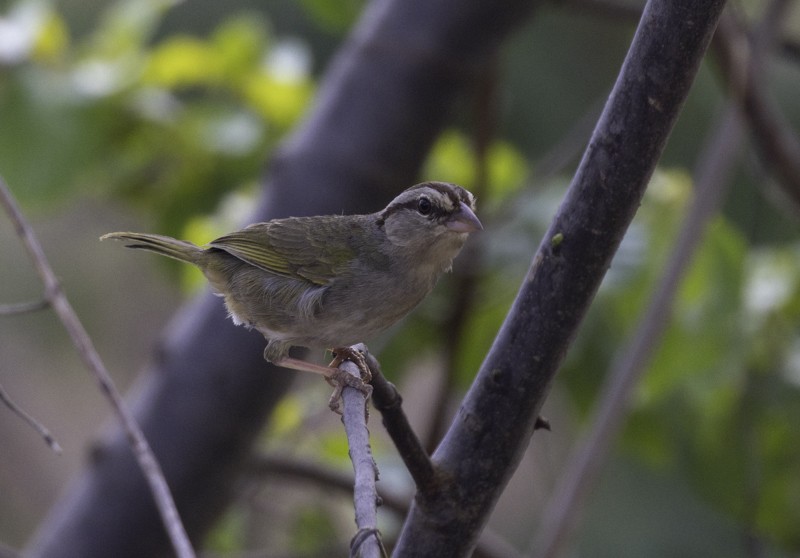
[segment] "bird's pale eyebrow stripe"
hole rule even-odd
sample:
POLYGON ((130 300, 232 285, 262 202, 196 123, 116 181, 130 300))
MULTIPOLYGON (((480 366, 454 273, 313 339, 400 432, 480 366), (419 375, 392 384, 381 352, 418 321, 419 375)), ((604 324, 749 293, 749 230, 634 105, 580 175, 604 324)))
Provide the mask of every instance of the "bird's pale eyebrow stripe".
MULTIPOLYGON (((401 203, 395 203, 388 206, 381 214, 381 220, 385 220, 389 216, 402 209, 407 209, 416 210, 419 202, 419 196, 416 196, 409 200, 401 203)), ((432 215, 441 217, 441 216, 449 214, 454 208, 458 206, 458 201, 456 201, 450 211, 442 207, 440 203, 436 203, 438 198, 441 199, 441 196, 436 196, 433 191, 429 197, 433 203, 433 208, 432 215)), ((441 193, 448 194, 449 192, 428 186, 433 190, 436 190, 437 193, 441 193)), ((451 196, 447 196, 452 203, 453 201, 451 196)))
MULTIPOLYGON (((469 192, 457 186, 444 183, 434 182, 424 182, 411 187, 405 191, 413 194, 425 190, 429 190, 432 201, 437 198, 441 199, 446 198, 453 207, 447 209, 440 207, 442 203, 434 204, 435 209, 432 215, 439 217, 447 215, 458 208, 460 203, 462 202, 469 206, 473 206, 474 200, 469 192)), ((382 211, 379 216, 378 225, 381 226, 387 217, 402 209, 416 209, 419 200, 419 196, 414 196, 410 200, 400 203, 391 204, 382 211)))
POLYGON ((465 190, 455 190, 446 186, 446 185, 434 182, 420 184, 418 188, 420 190, 426 188, 433 190, 448 198, 452 202, 454 207, 458 205, 460 201, 468 202, 469 201, 467 197, 463 199, 459 194, 465 190))

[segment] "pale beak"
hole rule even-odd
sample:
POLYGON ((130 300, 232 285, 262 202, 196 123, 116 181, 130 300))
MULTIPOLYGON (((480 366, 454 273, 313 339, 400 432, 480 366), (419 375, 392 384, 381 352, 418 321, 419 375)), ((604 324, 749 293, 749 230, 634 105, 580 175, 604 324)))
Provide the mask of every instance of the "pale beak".
POLYGON ((460 202, 458 210, 450 216, 450 217, 445 223, 446 227, 451 231, 461 233, 468 233, 484 229, 482 224, 474 213, 464 202, 460 202))

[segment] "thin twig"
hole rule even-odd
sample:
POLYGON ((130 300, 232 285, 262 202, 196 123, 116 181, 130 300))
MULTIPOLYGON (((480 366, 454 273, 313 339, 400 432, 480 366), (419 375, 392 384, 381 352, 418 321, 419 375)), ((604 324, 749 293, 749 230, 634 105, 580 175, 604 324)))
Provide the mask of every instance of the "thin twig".
POLYGON ((147 481, 175 551, 180 558, 194 558, 195 554, 179 516, 161 468, 135 419, 127 409, 106 368, 81 322, 62 290, 60 283, 52 269, 34 232, 21 211, 4 179, 0 176, 0 201, 11 219, 17 234, 27 250, 44 285, 46 298, 67 331, 80 357, 109 401, 126 434, 141 469, 147 481))
POLYGON ((681 280, 702 238, 706 224, 717 211, 743 138, 742 127, 735 107, 731 105, 727 110, 701 162, 695 177, 696 193, 679 236, 659 284, 636 330, 636 335, 624 350, 614 366, 590 420, 590 430, 568 461, 565 469, 542 515, 543 520, 533 540, 537 549, 536 556, 551 558, 559 555, 567 542, 585 501, 605 464, 616 434, 623 425, 632 391, 643 374, 668 324, 672 304, 681 280))
MULTIPOLYGON (((379 501, 376 485, 378 477, 378 468, 372 456, 367 425, 367 399, 364 393, 347 386, 342 392, 343 408, 342 420, 348 442, 349 453, 354 471, 354 501, 356 525, 358 530, 351 542, 351 556, 359 556, 365 558, 379 558, 385 554, 377 527, 377 508, 379 501)), ((350 361, 344 361, 339 368, 356 377, 360 377, 360 372, 357 365, 350 361)), ((367 354, 367 348, 362 344, 352 347, 367 354)))
MULTIPOLYGON (((293 457, 265 454, 252 456, 245 471, 253 475, 278 476, 295 479, 304 483, 313 483, 328 491, 332 489, 351 495, 354 483, 353 475, 336 470, 311 460, 293 457)), ((407 512, 410 497, 386 491, 385 487, 377 492, 383 509, 391 510, 402 518, 407 512)))
POLYGON ((407 468, 419 491, 428 492, 436 481, 435 469, 428 454, 417 436, 414 432, 402 408, 402 398, 394 385, 383 376, 380 365, 376 358, 368 353, 366 359, 372 375, 371 383, 373 387, 372 399, 375 407, 382 415, 382 422, 386 430, 396 447, 400 456, 407 468))
POLYGON ((766 89, 766 57, 773 50, 778 26, 785 20, 784 15, 791 3, 786 0, 777 0, 766 6, 764 17, 755 30, 751 41, 730 13, 723 14, 715 42, 717 59, 728 84, 731 96, 739 101, 761 159, 777 181, 786 197, 793 202, 795 209, 800 208, 800 140, 766 89), (771 28, 775 30, 766 33, 771 28))
POLYGON ((49 430, 41 423, 16 404, 10 397, 0 383, 0 398, 12 412, 16 414, 31 426, 35 430, 39 433, 47 444, 55 453, 61 455, 62 449, 49 430))
POLYGON ((0 305, 0 315, 8 316, 34 312, 45 309, 49 307, 49 301, 45 300, 12 304, 0 305))

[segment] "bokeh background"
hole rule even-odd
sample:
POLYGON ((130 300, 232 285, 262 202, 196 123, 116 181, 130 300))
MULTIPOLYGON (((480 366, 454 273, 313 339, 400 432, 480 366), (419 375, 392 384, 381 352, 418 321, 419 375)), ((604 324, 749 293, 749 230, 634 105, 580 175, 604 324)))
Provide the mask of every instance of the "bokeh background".
MULTIPOLYGON (((203 243, 239 225, 252 206, 271 153, 311 107, 318 79, 364 7, 359 0, 243 1, 16 1, 0 5, 0 171, 29 216, 66 291, 121 389, 135 389, 135 378, 178 304, 205 286, 194 270, 97 242, 100 235, 113 230, 150 230, 203 243)), ((796 210, 747 140, 735 162, 721 212, 711 222, 676 297, 668 329, 634 394, 629 417, 568 546, 574 556, 795 556, 800 550, 800 227, 796 210)), ((476 161, 473 104, 463 101, 429 156, 421 178, 453 181, 471 188, 486 176, 478 211, 487 228, 478 241, 482 266, 454 354, 443 349, 442 320, 456 300, 451 276, 402 326, 372 343, 388 376, 399 385, 418 432, 432 445, 457 405, 503 319, 535 249, 567 185, 623 59, 634 30, 637 3, 545 2, 503 48, 491 78, 492 144, 482 161, 476 161)), ((554 431, 538 434, 490 522, 491 536, 521 554, 536 546, 533 532, 613 363, 632 335, 660 276, 693 195, 693 171, 730 94, 711 52, 702 68, 640 210, 568 357, 544 411, 554 431)), ((23 315, 0 317, 0 382, 13 399, 52 430, 65 452, 56 457, 33 431, 3 406, 0 413, 0 542, 21 548, 84 462, 110 411, 51 311, 23 315)), ((227 556, 266 549, 298 556, 324 556, 334 547, 345 547, 353 526, 350 496, 306 482, 276 482, 254 476, 241 480, 240 496, 205 541, 206 551, 227 556)), ((259 451, 348 471, 347 450, 339 424, 325 409, 327 385, 301 376, 263 434, 259 451)), ((772 52, 764 79, 788 124, 800 122, 800 7, 793 8, 781 26, 781 46, 772 52)), ((0 305, 40 299, 43 291, 9 221, 0 217, 0 305)), ((414 488, 376 420, 372 427, 382 486, 402 499, 414 488)), ((758 21, 763 3, 742 1, 731 5, 743 22, 758 21)), ((384 509, 384 532, 392 534, 401 516, 384 509)))

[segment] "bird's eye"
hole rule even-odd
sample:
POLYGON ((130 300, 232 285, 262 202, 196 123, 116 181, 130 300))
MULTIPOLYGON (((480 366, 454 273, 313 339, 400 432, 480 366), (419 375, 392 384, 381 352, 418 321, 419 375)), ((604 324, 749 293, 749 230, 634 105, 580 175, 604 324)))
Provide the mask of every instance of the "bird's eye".
POLYGON ((426 197, 421 197, 418 202, 418 209, 419 213, 423 215, 429 215, 432 209, 432 204, 430 200, 426 197))

